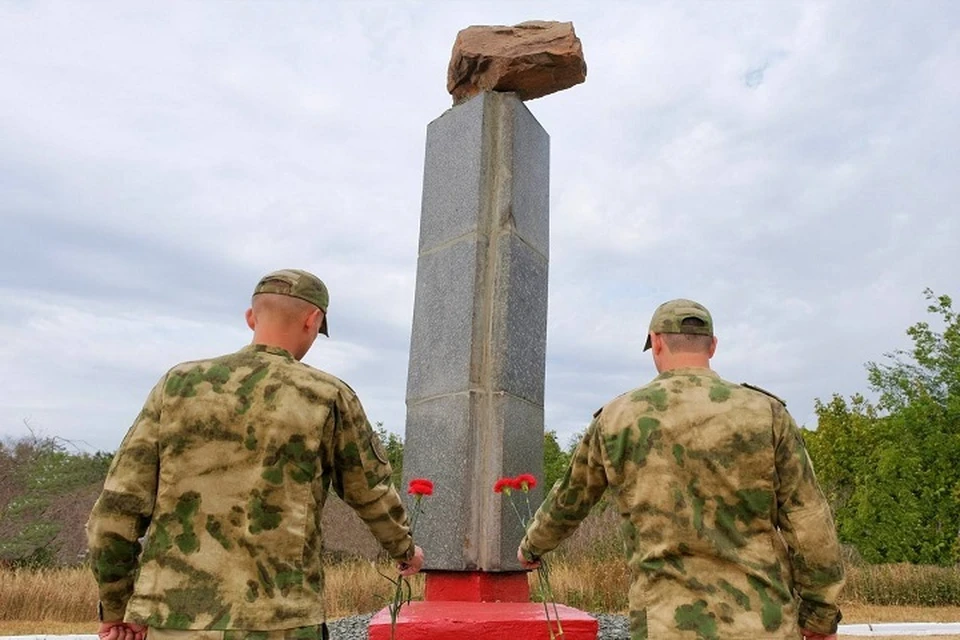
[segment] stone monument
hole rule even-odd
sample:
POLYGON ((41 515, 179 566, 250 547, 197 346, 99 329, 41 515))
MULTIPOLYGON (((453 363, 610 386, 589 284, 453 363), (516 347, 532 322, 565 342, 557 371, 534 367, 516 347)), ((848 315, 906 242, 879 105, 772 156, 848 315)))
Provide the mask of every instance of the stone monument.
MULTIPOLYGON (((542 605, 531 604, 526 571, 521 571, 515 555, 523 531, 507 500, 491 491, 497 478, 529 472, 542 479, 544 395, 549 241, 549 137, 522 101, 565 89, 585 79, 586 65, 571 23, 529 22, 513 27, 469 27, 457 35, 447 81, 455 106, 428 125, 414 312, 408 380, 404 483, 413 477, 429 477, 436 485, 414 537, 426 553, 426 599, 403 607, 397 629, 397 640, 479 636, 517 640, 548 636, 542 605)), ((566 639, 577 640, 596 637, 596 621, 579 611, 560 606, 566 639)), ((390 638, 390 617, 384 610, 371 621, 370 640, 390 638)), ((538 505, 542 495, 538 486, 531 500, 538 505)))

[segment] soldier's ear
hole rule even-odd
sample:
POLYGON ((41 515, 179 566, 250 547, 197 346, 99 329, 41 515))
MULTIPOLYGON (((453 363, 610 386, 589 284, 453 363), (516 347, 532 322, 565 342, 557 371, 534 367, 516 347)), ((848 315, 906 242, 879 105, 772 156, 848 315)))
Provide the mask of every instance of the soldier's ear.
POLYGON ((710 348, 708 358, 713 358, 715 354, 717 347, 718 343, 718 339, 715 335, 712 339, 711 347, 710 348))
POLYGON ((256 322, 254 313, 252 308, 248 308, 245 314, 246 323, 251 330, 255 330, 255 326, 256 322))
POLYGON ((318 308, 314 308, 307 316, 305 320, 304 329, 309 333, 317 334, 321 326, 323 312, 318 308))
POLYGON ((664 348, 664 341, 662 335, 658 333, 651 333, 651 347, 655 355, 659 356, 663 352, 664 348))

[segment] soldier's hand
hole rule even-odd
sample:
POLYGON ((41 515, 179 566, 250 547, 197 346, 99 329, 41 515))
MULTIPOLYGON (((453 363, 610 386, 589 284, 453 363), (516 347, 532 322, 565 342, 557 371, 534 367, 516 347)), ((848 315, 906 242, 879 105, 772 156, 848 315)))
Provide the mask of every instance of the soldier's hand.
POLYGON ((101 622, 98 632, 98 637, 102 640, 144 640, 146 636, 146 627, 131 623, 126 623, 122 621, 101 622))
POLYGON ((541 564, 539 560, 529 561, 526 558, 522 550, 522 548, 518 548, 517 555, 518 560, 522 567, 529 570, 539 568, 541 564))
POLYGON ((410 576, 420 571, 424 561, 424 555, 423 551, 420 547, 415 545, 414 556, 409 560, 403 562, 399 562, 397 566, 401 576, 410 576))
POLYGON ((837 640, 837 634, 821 634, 811 631, 805 629, 801 629, 801 633, 805 640, 837 640))

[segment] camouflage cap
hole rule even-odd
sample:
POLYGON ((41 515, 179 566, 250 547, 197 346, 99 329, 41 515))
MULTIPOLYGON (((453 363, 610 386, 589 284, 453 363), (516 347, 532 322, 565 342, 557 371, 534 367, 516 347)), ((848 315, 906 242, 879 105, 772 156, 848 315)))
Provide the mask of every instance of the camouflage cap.
POLYGON ((266 274, 258 283, 255 288, 253 294, 270 293, 290 296, 301 299, 316 306, 324 312, 324 317, 320 332, 328 337, 327 312, 329 301, 329 293, 324 283, 313 274, 299 269, 283 269, 266 274))
POLYGON ((676 299, 661 304, 655 311, 651 320, 645 345, 644 352, 652 347, 651 333, 677 333, 713 336, 713 321, 709 312, 703 305, 688 299, 676 299), (695 318, 704 322, 703 326, 687 325, 682 325, 683 320, 689 318, 695 318))

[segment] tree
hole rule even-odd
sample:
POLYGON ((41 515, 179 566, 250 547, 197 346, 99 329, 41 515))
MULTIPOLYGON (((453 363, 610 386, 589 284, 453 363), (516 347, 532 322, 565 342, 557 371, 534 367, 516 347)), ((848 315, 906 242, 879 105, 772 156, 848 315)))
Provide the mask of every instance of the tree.
POLYGON ((388 460, 392 468, 392 474, 391 479, 394 485, 400 489, 402 481, 403 461, 403 439, 397 435, 386 430, 383 426, 383 422, 376 422, 376 432, 380 439, 386 452, 388 460))
POLYGON ((557 440, 556 431, 550 430, 544 432, 544 491, 546 492, 563 476, 570 461, 570 454, 562 449, 557 440))
POLYGON ((31 436, 0 447, 0 469, 5 472, 0 481, 0 494, 7 484, 16 488, 4 503, 0 505, 0 559, 18 565, 52 565, 57 561, 61 543, 61 532, 66 528, 82 527, 82 523, 64 522, 64 511, 73 511, 72 507, 79 506, 81 512, 88 512, 91 505, 75 505, 77 493, 102 484, 112 459, 111 455, 99 452, 94 454, 68 451, 63 439, 31 436))
POLYGON ((817 400, 818 429, 805 435, 823 487, 835 510, 840 540, 855 545, 866 561, 950 564, 960 560, 960 464, 960 336, 960 321, 948 295, 937 296, 927 288, 928 312, 939 317, 944 329, 938 332, 927 322, 917 322, 906 331, 914 347, 886 354, 883 363, 870 362, 866 364, 869 386, 880 397, 876 405, 855 394, 849 404, 836 394, 827 404, 817 400))
POLYGON ((943 410, 956 409, 960 399, 960 317, 953 311, 951 298, 946 295, 936 296, 928 287, 923 293, 930 303, 927 309, 929 313, 939 315, 945 329, 939 333, 933 330, 927 322, 919 322, 906 330, 915 344, 910 351, 898 350, 885 356, 889 362, 882 364, 871 362, 867 364, 870 384, 873 389, 880 392, 880 407, 893 412, 905 409, 918 403, 934 405, 943 410))

